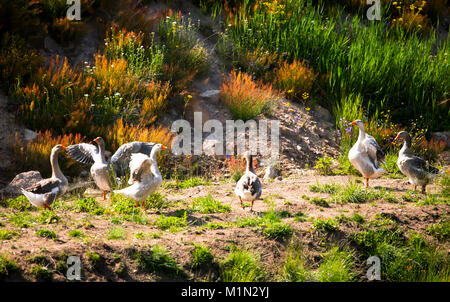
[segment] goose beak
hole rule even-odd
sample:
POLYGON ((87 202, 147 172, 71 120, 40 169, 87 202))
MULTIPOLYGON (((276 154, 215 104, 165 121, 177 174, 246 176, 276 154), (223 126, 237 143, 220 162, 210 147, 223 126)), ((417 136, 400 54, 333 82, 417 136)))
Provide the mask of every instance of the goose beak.
POLYGON ((350 125, 355 126, 356 125, 356 121, 352 121, 350 125))
POLYGON ((161 145, 161 149, 164 150, 168 149, 167 148, 165 145, 161 145))
POLYGON ((395 139, 394 137, 394 142, 398 140, 400 138, 399 135, 396 135, 395 139))
POLYGON ((68 148, 65 146, 61 146, 62 150, 66 150, 68 148))

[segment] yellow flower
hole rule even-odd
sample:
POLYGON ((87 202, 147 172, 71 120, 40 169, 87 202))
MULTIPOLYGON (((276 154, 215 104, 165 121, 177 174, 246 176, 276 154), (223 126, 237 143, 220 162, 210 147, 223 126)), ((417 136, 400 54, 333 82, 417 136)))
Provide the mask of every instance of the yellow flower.
POLYGON ((411 10, 414 10, 415 8, 414 4, 411 4, 410 7, 411 10))
POLYGON ((401 9, 401 6, 398 6, 395 8, 400 9, 401 9))
POLYGON ((398 21, 401 22, 403 21, 403 18, 399 18, 398 21))
POLYGON ((293 93, 293 89, 291 89, 287 91, 288 94, 293 93))
POLYGON ((187 95, 187 98, 190 99, 192 98, 192 95, 188 94, 190 95, 187 95))
POLYGON ((31 111, 35 108, 34 107, 35 104, 33 100, 30 105, 30 109, 31 111))
POLYGON ((418 27, 421 28, 422 28, 422 25, 419 24, 418 27))
POLYGON ((309 93, 305 92, 302 94, 303 99, 305 99, 305 100, 309 98, 309 93))
POLYGON ((420 11, 424 10, 420 7, 417 9, 420 11))
POLYGON ((396 22, 398 20, 394 19, 393 18, 393 22, 396 22))
POLYGON ((288 101, 286 104, 286 107, 290 107, 290 103, 288 101))
POLYGON ((399 3, 396 2, 391 3, 395 6, 399 3))
POLYGON ((306 107, 305 110, 310 111, 310 108, 308 107, 306 107))

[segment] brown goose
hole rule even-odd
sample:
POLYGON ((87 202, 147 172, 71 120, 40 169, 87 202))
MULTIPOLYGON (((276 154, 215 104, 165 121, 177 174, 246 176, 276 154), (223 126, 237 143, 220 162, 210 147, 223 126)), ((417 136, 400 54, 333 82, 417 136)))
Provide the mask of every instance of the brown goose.
POLYGON ((402 131, 397 134, 394 140, 403 140, 404 144, 399 152, 397 163, 398 168, 403 174, 409 178, 409 182, 414 185, 414 191, 418 185, 422 187, 422 193, 426 195, 426 185, 432 182, 435 177, 439 175, 439 170, 436 168, 428 164, 427 162, 420 158, 411 154, 410 149, 412 140, 410 135, 407 131, 402 131))
POLYGON ((40 181, 34 185, 27 188, 21 190, 28 200, 34 205, 38 207, 43 207, 49 209, 54 201, 59 197, 63 195, 67 191, 68 185, 68 181, 60 169, 58 161, 58 154, 63 150, 67 148, 61 145, 57 145, 52 148, 50 159, 52 170, 52 175, 50 178, 44 179, 40 181))
POLYGON ((260 197, 262 192, 262 185, 257 175, 256 175, 252 165, 252 160, 253 156, 247 151, 244 155, 247 164, 245 173, 240 179, 237 184, 235 190, 235 194, 239 197, 242 207, 244 208, 243 201, 251 201, 251 212, 253 207, 254 201, 260 197))
POLYGON ((365 177, 366 181, 366 187, 369 187, 369 178, 376 178, 382 175, 386 171, 381 167, 380 162, 384 162, 385 153, 380 147, 376 141, 373 136, 369 135, 365 132, 364 123, 360 120, 354 120, 351 124, 359 127, 359 134, 358 139, 354 146, 350 150, 348 154, 349 160, 356 169, 365 177))

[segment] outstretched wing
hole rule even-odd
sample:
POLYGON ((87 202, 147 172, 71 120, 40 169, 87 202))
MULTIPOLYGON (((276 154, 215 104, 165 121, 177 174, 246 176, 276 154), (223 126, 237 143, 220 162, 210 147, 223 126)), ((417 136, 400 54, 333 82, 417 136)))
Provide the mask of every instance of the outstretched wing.
POLYGON ((385 155, 384 149, 383 151, 376 141, 373 136, 367 135, 366 136, 366 137, 362 143, 363 143, 366 148, 366 151, 370 159, 375 165, 375 166, 379 166, 377 162, 381 162, 384 163, 385 155))
POLYGON ((130 185, 137 181, 139 183, 142 179, 142 174, 146 172, 151 176, 153 175, 150 172, 149 168, 152 162, 152 161, 147 155, 140 153, 135 153, 131 155, 131 158, 129 166, 130 170, 130 177, 128 182, 130 185))
POLYGON ((93 164, 94 162, 94 155, 98 153, 98 151, 97 147, 91 144, 83 143, 67 146, 66 153, 71 157, 77 161, 86 164, 93 164))
POLYGON ((142 142, 136 141, 121 145, 114 154, 111 158, 110 162, 113 166, 115 171, 116 171, 117 175, 125 175, 125 170, 129 165, 131 158, 131 154, 142 153, 148 156, 150 155, 152 149, 155 144, 148 142, 142 142))
POLYGON ((142 142, 134 141, 136 142, 132 142, 121 145, 111 158, 111 163, 114 163, 122 161, 129 161, 131 157, 131 154, 136 153, 141 153, 145 154, 149 156, 152 149, 155 144, 154 143, 142 142))

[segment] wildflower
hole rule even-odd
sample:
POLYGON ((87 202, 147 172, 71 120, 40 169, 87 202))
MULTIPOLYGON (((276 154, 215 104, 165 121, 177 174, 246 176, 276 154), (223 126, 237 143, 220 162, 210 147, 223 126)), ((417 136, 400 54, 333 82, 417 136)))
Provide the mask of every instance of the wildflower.
POLYGON ((284 105, 286 105, 286 107, 290 107, 290 103, 288 102, 284 105))
POLYGON ((420 7, 417 9, 420 11, 424 10, 420 7))
POLYGON ((403 18, 399 18, 398 21, 401 22, 403 21, 403 18))
POLYGON ((309 93, 305 92, 302 94, 303 99, 305 99, 305 100, 309 98, 309 93))
POLYGON ((391 3, 395 6, 399 3, 396 2, 391 3))
POLYGON ((85 95, 83 96, 87 98, 89 95, 87 94, 83 94, 85 95))
POLYGON ((312 110, 308 107, 306 107, 305 110, 309 111, 312 110))
POLYGON ((187 98, 190 99, 192 98, 192 95, 188 94, 190 95, 187 95, 187 98))
POLYGON ((410 7, 411 10, 414 10, 415 8, 414 4, 411 4, 410 7))

